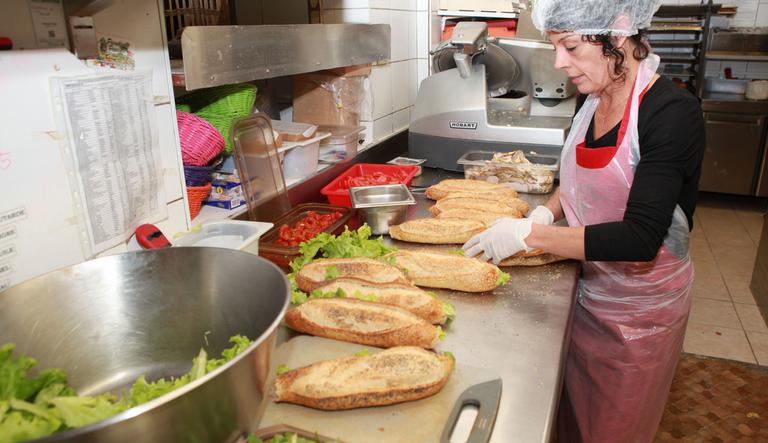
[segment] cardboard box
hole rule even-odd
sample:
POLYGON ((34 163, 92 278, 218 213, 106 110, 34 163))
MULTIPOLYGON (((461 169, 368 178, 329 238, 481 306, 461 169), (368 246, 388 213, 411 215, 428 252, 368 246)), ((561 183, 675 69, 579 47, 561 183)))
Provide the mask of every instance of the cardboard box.
POLYGON ((293 80, 293 121, 321 125, 346 126, 359 126, 361 106, 365 99, 365 77, 371 74, 371 65, 358 65, 294 76, 293 80))
POLYGON ((225 174, 219 173, 212 179, 212 188, 210 193, 204 202, 205 205, 217 207, 229 210, 239 207, 245 204, 245 199, 241 184, 236 175, 232 174, 225 174))

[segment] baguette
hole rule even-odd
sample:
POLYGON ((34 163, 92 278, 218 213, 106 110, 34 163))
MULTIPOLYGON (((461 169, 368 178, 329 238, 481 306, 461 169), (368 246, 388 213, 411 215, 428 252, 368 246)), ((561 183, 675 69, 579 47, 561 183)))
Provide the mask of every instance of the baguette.
POLYGON ((499 265, 500 267, 523 266, 539 266, 565 260, 568 260, 563 257, 545 252, 539 249, 526 253, 518 253, 501 261, 499 265))
POLYGON ((491 199, 513 199, 518 198, 518 193, 513 189, 505 186, 503 187, 486 191, 450 191, 440 198, 434 200, 441 200, 447 198, 461 197, 491 199))
POLYGON ((434 244, 460 244, 464 243, 477 234, 485 230, 485 224, 479 221, 460 218, 441 218, 439 219, 429 218, 406 221, 400 225, 390 226, 389 230, 389 234, 392 238, 404 241, 410 242, 434 244))
POLYGON ((417 346, 432 349, 440 339, 441 329, 408 311, 395 306, 350 298, 316 298, 290 309, 285 316, 285 322, 292 329, 312 335, 366 345, 387 348, 397 346, 417 346))
POLYGON ((353 277, 373 283, 380 283, 384 284, 395 283, 408 285, 410 283, 407 277, 398 269, 386 263, 368 258, 360 257, 356 258, 318 259, 302 267, 296 276, 296 282, 300 290, 308 293, 332 279, 340 277, 353 277))
POLYGON ((388 405, 421 399, 439 393, 447 383, 454 368, 454 363, 451 357, 439 355, 416 347, 397 347, 366 356, 353 356, 317 362, 311 365, 289 371, 277 377, 275 384, 276 401, 297 404, 321 410, 339 410, 388 405))
POLYGON ((435 215, 439 215, 444 210, 454 209, 467 210, 476 210, 493 213, 506 214, 515 218, 522 218, 530 209, 528 204, 524 201, 520 199, 489 199, 473 197, 474 198, 464 197, 449 197, 437 201, 429 210, 435 215))
POLYGON ((517 192, 505 185, 501 184, 495 184, 480 180, 446 179, 435 185, 429 187, 425 193, 426 197, 434 200, 438 200, 444 198, 451 192, 467 192, 475 194, 479 193, 497 195, 503 194, 513 197, 517 197, 517 192))
POLYGON ((489 226, 499 219, 504 217, 505 215, 501 213, 496 213, 478 210, 455 208, 441 210, 436 216, 437 219, 452 218, 459 218, 478 221, 482 223, 486 226, 489 226))
POLYGON ((476 259, 448 253, 444 253, 421 250, 400 250, 384 256, 407 273, 409 277, 416 285, 435 288, 442 288, 468 292, 480 292, 491 291, 497 287, 503 274, 499 268, 492 264, 476 259))
POLYGON ((400 307, 433 324, 443 324, 447 319, 448 313, 444 308, 443 302, 421 289, 414 286, 397 284, 382 284, 376 285, 354 278, 339 278, 319 287, 322 292, 334 292, 340 289, 350 297, 359 294, 366 296, 373 295, 376 302, 400 307))

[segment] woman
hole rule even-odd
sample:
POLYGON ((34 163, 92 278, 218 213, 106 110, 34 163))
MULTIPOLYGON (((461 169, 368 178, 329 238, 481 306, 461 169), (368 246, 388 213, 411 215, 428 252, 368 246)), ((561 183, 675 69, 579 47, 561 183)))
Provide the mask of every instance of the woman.
POLYGON ((536 0, 533 11, 534 23, 555 45, 555 66, 565 71, 582 94, 589 94, 574 120, 562 153, 560 187, 546 205, 537 207, 526 219, 502 219, 463 246, 468 254, 497 262, 520 251, 540 248, 551 253, 583 261, 559 416, 559 436, 562 441, 651 442, 660 422, 684 335, 689 310, 693 269, 687 250, 704 146, 704 122, 697 98, 656 74, 659 60, 640 33, 658 8, 660 0, 536 0), (566 217, 569 227, 551 226, 554 220, 566 217))

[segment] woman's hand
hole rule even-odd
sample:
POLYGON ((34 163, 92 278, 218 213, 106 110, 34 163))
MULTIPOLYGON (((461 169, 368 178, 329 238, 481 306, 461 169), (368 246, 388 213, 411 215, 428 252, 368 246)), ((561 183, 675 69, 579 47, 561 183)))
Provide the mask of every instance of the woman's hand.
POLYGON ((531 212, 527 218, 533 221, 533 223, 536 223, 544 225, 552 225, 554 221, 554 214, 550 209, 545 206, 538 206, 533 210, 531 212))
POLYGON ((516 219, 505 217, 496 221, 487 229, 481 233, 476 235, 463 245, 463 249, 467 257, 477 257, 484 261, 492 260, 496 265, 504 259, 517 253, 523 250, 528 251, 533 250, 526 245, 525 240, 530 234, 533 221, 529 219, 516 219))

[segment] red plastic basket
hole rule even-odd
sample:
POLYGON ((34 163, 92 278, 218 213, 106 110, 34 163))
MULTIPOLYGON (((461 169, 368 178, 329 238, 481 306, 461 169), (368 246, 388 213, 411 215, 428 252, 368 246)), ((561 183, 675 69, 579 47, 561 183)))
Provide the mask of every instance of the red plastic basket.
POLYGON ((419 166, 405 165, 369 164, 355 164, 319 191, 328 198, 330 204, 349 207, 352 206, 348 188, 343 185, 348 177, 359 177, 379 172, 386 174, 391 174, 395 172, 404 172, 406 175, 404 179, 397 182, 410 186, 414 176, 418 174, 419 166))
POLYGON ((193 219, 198 215, 201 209, 203 202, 210 192, 212 188, 211 182, 206 184, 207 185, 192 187, 186 187, 188 198, 188 204, 190 212, 190 218, 193 219))

